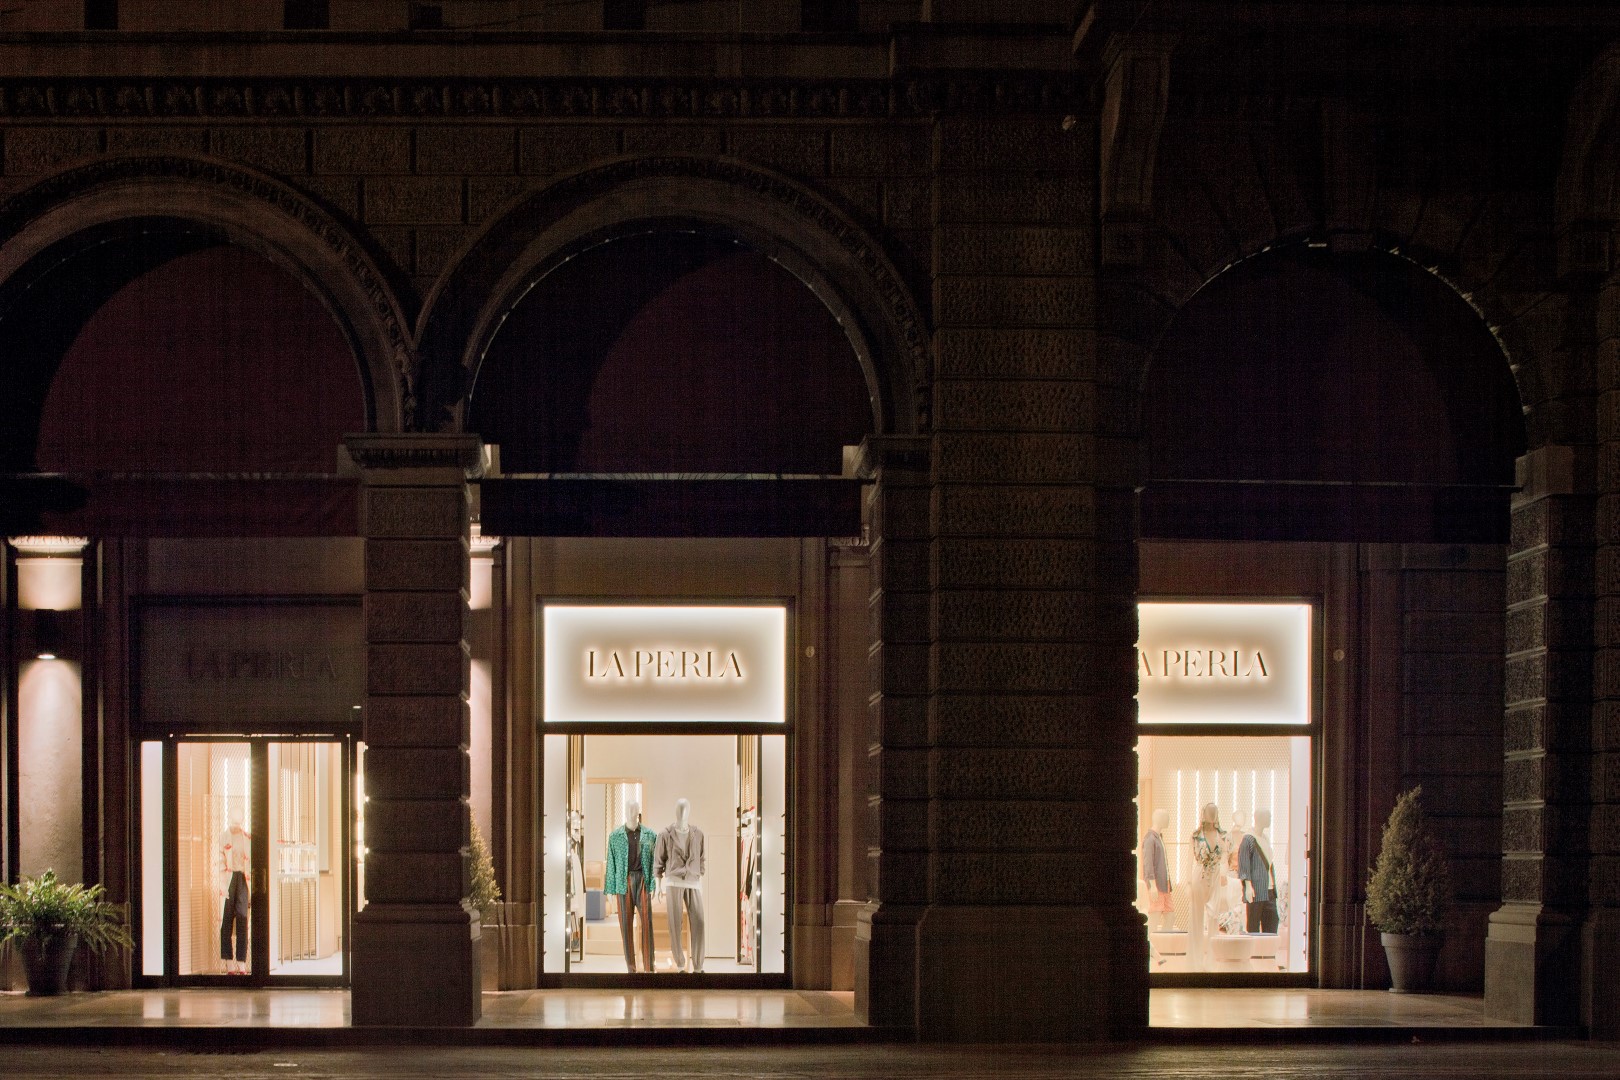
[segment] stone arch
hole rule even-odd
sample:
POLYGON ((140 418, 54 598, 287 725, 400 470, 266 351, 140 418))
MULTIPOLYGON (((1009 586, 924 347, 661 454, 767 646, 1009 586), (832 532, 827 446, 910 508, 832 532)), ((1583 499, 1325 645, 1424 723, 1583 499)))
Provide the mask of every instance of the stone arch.
POLYGON ((370 428, 383 432, 409 429, 413 405, 413 348, 399 304, 378 268, 357 239, 309 198, 268 175, 209 158, 187 156, 109 157, 47 178, 0 204, 0 287, 23 282, 40 260, 81 238, 135 219, 172 219, 195 224, 263 257, 292 274, 321 301, 347 339, 359 365, 370 428))
POLYGON ((786 177, 732 160, 678 156, 621 160, 575 173, 518 200, 486 227, 430 291, 418 340, 421 359, 418 422, 425 429, 460 429, 476 368, 506 313, 531 285, 582 248, 635 227, 663 224, 721 229, 783 265, 818 296, 843 325, 878 405, 874 422, 879 433, 911 433, 927 428, 928 330, 921 309, 878 243, 828 201, 786 177))

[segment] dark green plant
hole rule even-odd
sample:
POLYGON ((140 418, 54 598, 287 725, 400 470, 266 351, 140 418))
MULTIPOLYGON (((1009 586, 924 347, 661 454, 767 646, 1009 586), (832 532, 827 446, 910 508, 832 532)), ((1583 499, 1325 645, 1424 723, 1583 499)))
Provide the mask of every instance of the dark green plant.
POLYGON ((1451 894, 1449 865, 1424 816, 1420 801, 1421 787, 1414 787, 1399 797, 1383 830, 1380 850, 1367 887, 1367 915, 1372 924, 1381 932, 1397 934, 1425 934, 1442 932, 1451 894))
POLYGON ((501 891, 497 882, 491 852, 475 820, 471 826, 471 844, 472 872, 469 902, 486 918, 501 899, 501 891))
POLYGON ((103 901, 104 888, 100 885, 67 884, 59 881, 51 869, 36 877, 25 877, 16 885, 0 885, 0 944, 14 940, 38 940, 66 933, 77 934, 81 943, 98 952, 115 945, 130 947, 133 941, 123 919, 122 908, 103 901))

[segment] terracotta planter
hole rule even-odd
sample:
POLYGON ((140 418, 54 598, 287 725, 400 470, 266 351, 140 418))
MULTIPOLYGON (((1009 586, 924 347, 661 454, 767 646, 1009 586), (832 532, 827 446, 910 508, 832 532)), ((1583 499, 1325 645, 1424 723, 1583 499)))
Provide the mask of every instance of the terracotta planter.
POLYGON ((1380 938, 1385 951, 1392 982, 1391 991, 1398 993, 1422 993, 1432 990, 1437 959, 1443 940, 1442 934, 1403 934, 1381 933, 1380 938))
POLYGON ((63 933, 24 939, 20 949, 24 960, 29 996, 46 996, 62 994, 67 990, 68 977, 79 938, 76 933, 63 933))

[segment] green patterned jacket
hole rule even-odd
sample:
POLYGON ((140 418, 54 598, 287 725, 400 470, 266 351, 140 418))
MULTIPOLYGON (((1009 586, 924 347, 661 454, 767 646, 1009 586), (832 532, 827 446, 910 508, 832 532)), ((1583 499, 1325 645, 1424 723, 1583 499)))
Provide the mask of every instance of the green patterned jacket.
MULTIPOLYGON (((608 837, 604 887, 604 893, 608 895, 625 895, 629 860, 629 843, 627 826, 621 825, 608 837)), ((654 831, 643 822, 640 832, 641 864, 647 889, 651 892, 656 892, 656 880, 654 874, 654 831)))

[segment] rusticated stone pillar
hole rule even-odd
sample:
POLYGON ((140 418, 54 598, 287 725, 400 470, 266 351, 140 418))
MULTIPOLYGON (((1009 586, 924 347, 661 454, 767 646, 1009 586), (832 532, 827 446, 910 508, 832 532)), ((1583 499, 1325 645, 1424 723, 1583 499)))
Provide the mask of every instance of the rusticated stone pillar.
POLYGON ((871 1025, 912 1029, 916 1025, 918 956, 917 927, 928 898, 927 772, 930 613, 929 492, 928 439, 921 437, 869 437, 861 446, 860 474, 875 481, 869 495, 872 636, 869 657, 871 691, 868 739, 870 795, 868 892, 871 902, 857 916, 854 963, 857 1013, 871 1025))
MULTIPOLYGON (((1507 657, 1504 726, 1502 907, 1491 915, 1486 943, 1485 1006, 1489 1016, 1525 1023, 1566 1024, 1577 1022, 1582 981, 1581 935, 1587 900, 1586 858, 1592 658, 1593 499, 1582 492, 1582 451, 1568 446, 1544 446, 1520 460, 1520 493, 1514 498, 1507 570, 1507 657)), ((1620 559, 1606 556, 1598 573, 1600 591, 1620 592, 1620 559)))
POLYGON ((1620 1039, 1620 980, 1614 976, 1620 968, 1620 279, 1612 278, 1600 290, 1597 311, 1597 434, 1599 439, 1595 525, 1596 554, 1594 639, 1595 647, 1594 706, 1589 734, 1588 909, 1582 936, 1582 996, 1579 1019, 1595 1039, 1620 1039))
POLYGON ((468 1025, 481 1015, 478 914, 469 906, 469 655, 466 641, 469 515, 467 481, 480 462, 480 441, 475 435, 351 435, 344 441, 362 471, 360 522, 365 541, 365 611, 367 666, 365 783, 366 905, 354 918, 351 1016, 355 1025, 468 1025))
MULTIPOLYGON (((1094 167, 1095 131, 1063 132, 1055 117, 943 118, 936 133, 935 349, 926 528, 897 533, 894 512, 917 493, 887 493, 880 539, 905 548, 872 551, 882 622, 880 679, 909 691, 917 674, 927 672, 926 723, 920 727, 909 695, 903 719, 882 712, 878 907, 871 927, 870 1000, 880 1002, 876 979, 914 986, 911 1026, 924 1041, 1043 1041, 1094 1039, 1128 1031, 1146 1022, 1146 939, 1133 906, 1135 570, 1132 487, 1134 460, 1125 410, 1103 409, 1096 361, 1095 238, 1086 199, 1064 199, 1094 167), (930 611, 911 615, 889 594, 897 572, 932 576, 930 611), (926 665, 911 650, 891 658, 890 641, 928 625, 926 665), (908 933, 915 967, 904 963, 908 933)), ((873 1008, 873 1021, 901 1019, 873 1008)))

